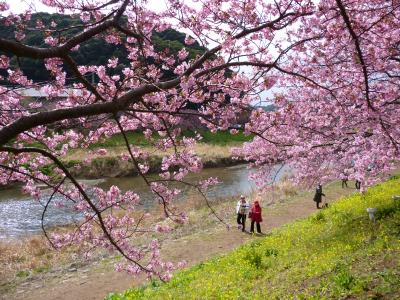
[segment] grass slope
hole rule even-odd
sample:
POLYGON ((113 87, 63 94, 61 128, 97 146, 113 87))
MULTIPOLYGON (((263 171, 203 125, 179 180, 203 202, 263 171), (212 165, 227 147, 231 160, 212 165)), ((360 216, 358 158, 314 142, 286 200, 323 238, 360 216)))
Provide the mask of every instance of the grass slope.
MULTIPOLYGON (((198 132, 202 137, 201 143, 204 143, 214 145, 224 146, 228 145, 232 143, 242 143, 251 140, 253 137, 253 135, 246 135, 241 131, 234 135, 233 135, 228 131, 219 131, 215 133, 205 130, 199 130, 198 132)), ((90 146, 90 148, 109 147, 114 147, 125 146, 125 142, 121 134, 116 134, 109 138, 105 138, 101 141, 90 146)), ((151 143, 145 138, 143 133, 139 131, 127 132, 127 137, 129 142, 134 145, 141 146, 151 146, 151 143)), ((189 137, 194 137, 197 133, 193 131, 187 130, 183 134, 189 137)), ((154 133, 153 139, 157 139, 160 137, 154 133)))
POLYGON ((392 195, 400 193, 400 179, 397 178, 371 188, 365 195, 359 194, 340 200, 327 209, 318 212, 306 219, 295 222, 273 231, 266 237, 244 245, 227 255, 218 257, 177 273, 171 281, 165 284, 155 281, 146 286, 128 290, 121 294, 110 294, 106 300, 129 299, 292 299, 398 299, 400 295, 400 204, 392 201, 392 195), (367 207, 378 207, 376 224, 369 221, 366 211, 367 207))

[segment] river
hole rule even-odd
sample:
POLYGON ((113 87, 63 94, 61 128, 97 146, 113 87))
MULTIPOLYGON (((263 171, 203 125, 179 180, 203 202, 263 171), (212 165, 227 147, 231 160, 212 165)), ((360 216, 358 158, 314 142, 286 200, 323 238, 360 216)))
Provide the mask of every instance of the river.
MULTIPOLYGON (((43 210, 43 205, 48 198, 44 197, 40 201, 36 201, 29 197, 21 193, 20 188, 15 187, 10 189, 0 190, 0 240, 11 239, 27 236, 41 232, 41 218, 43 210)), ((193 182, 210 177, 217 177, 222 183, 212 187, 208 192, 208 196, 210 200, 243 194, 248 194, 256 187, 248 178, 249 171, 244 164, 231 167, 203 169, 201 173, 188 175, 185 180, 193 182)), ((155 203, 154 196, 148 189, 141 177, 122 177, 120 178, 108 178, 97 180, 83 180, 84 183, 90 186, 98 186, 104 188, 108 188, 113 185, 117 186, 123 191, 131 189, 140 195, 141 199, 141 209, 149 209, 155 203)), ((45 219, 45 227, 67 224, 78 220, 82 217, 69 207, 60 209, 53 206, 49 206, 45 219)), ((179 196, 177 201, 184 201, 186 195, 192 191, 186 186, 181 186, 182 192, 179 196)), ((55 202, 63 200, 61 196, 56 196, 53 201, 55 202)), ((47 191, 43 191, 45 195, 47 191)))
MULTIPOLYGON (((36 201, 29 197, 21 193, 20 188, 15 187, 10 189, 0 190, 0 240, 5 240, 18 238, 36 234, 41 232, 41 218, 43 210, 43 205, 48 198, 48 196, 36 201)), ((188 175, 185 179, 186 181, 193 182, 210 177, 217 177, 222 183, 210 188, 207 194, 209 201, 235 196, 239 194, 248 194, 257 188, 248 178, 250 170, 244 165, 229 167, 203 169, 200 173, 188 175)), ((108 178, 96 180, 82 180, 81 182, 89 186, 96 186, 107 189, 113 185, 117 186, 123 191, 130 189, 134 191, 140 195, 141 199, 140 209, 146 210, 152 207, 157 202, 141 177, 121 177, 117 178, 108 178)), ((59 225, 68 224, 79 220, 81 216, 71 208, 57 208, 50 205, 46 212, 45 223, 46 228, 59 225)), ((185 201, 189 193, 194 193, 186 186, 178 186, 183 192, 178 196, 177 201, 185 201)), ((59 202, 63 201, 62 196, 55 196, 53 202, 59 202)), ((277 181, 286 172, 282 171, 277 177, 277 181)), ((45 189, 42 194, 47 194, 45 189)), ((51 190, 47 190, 48 195, 51 190)))

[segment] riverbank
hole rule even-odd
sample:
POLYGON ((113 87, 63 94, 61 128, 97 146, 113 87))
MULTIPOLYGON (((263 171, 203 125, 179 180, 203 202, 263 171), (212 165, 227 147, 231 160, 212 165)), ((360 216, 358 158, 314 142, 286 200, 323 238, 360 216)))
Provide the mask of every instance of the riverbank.
MULTIPOLYGON (((68 166, 72 174, 78 178, 85 179, 97 179, 107 177, 116 177, 137 176, 138 172, 130 160, 126 160, 122 159, 123 154, 127 153, 126 147, 122 146, 115 146, 106 149, 108 154, 102 155, 97 154, 94 150, 92 155, 87 150, 77 149, 71 151, 67 156, 63 158, 63 162, 68 166)), ((233 141, 224 145, 220 145, 199 143, 195 148, 196 153, 201 157, 204 168, 226 167, 246 163, 243 159, 233 159, 229 150, 233 147, 238 147, 242 145, 233 141)), ((149 162, 149 169, 148 173, 152 174, 160 172, 161 168, 162 159, 166 152, 157 151, 149 147, 145 147, 144 150, 150 153, 149 162)))
MULTIPOLYGON (((87 149, 73 149, 62 159, 73 175, 79 178, 86 179, 95 179, 107 177, 114 177, 137 176, 138 173, 130 160, 126 160, 121 157, 128 155, 124 137, 120 134, 116 134, 109 138, 104 138, 91 146, 87 149), (107 150, 105 155, 99 155, 99 149, 107 150)), ((236 160, 231 158, 231 147, 240 147, 243 143, 252 139, 253 135, 246 135, 241 131, 234 135, 227 131, 220 131, 213 133, 207 130, 191 131, 193 130, 185 130, 183 134, 187 137, 193 137, 201 135, 202 139, 196 144, 195 149, 196 153, 201 157, 204 168, 226 167, 246 163, 243 159, 236 160)), ((152 142, 144 136, 142 132, 136 131, 126 133, 127 139, 130 145, 139 147, 145 152, 149 153, 149 174, 159 173, 161 168, 162 158, 165 154, 172 153, 172 150, 164 152, 155 149, 151 143, 156 141, 161 137, 155 133, 152 137, 152 142)), ((176 149, 183 149, 179 144, 176 149)), ((51 166, 47 169, 51 172, 51 166)))
POLYGON ((399 232, 400 200, 394 200, 393 195, 400 195, 400 178, 396 178, 370 188, 366 193, 353 195, 335 203, 305 219, 273 231, 265 238, 248 243, 226 255, 217 257, 180 272, 169 283, 154 282, 143 287, 130 289, 122 294, 109 296, 106 300, 157 299, 240 299, 244 298, 271 299, 400 299, 400 245, 399 232), (368 216, 367 211, 373 207, 376 211, 373 222, 368 216))
MULTIPOLYGON (((77 255, 73 256, 72 251, 63 253, 65 259, 61 265, 53 256, 54 266, 47 262, 48 267, 41 272, 25 268, 29 261, 38 261, 38 256, 33 254, 25 257, 16 257, 13 265, 7 267, 8 270, 14 270, 13 274, 9 273, 6 280, 2 278, 0 294, 4 294, 7 299, 101 299, 111 292, 120 292, 128 288, 146 282, 143 278, 134 279, 127 274, 114 272, 113 267, 118 258, 99 253, 92 261, 84 261, 77 255), (21 266, 18 270, 15 262, 21 261, 21 266), (26 260, 25 267, 22 267, 22 262, 26 260)), ((191 265, 210 258, 218 254, 226 253, 244 242, 260 238, 236 231, 234 209, 237 199, 231 197, 218 201, 213 204, 215 211, 231 224, 233 229, 228 232, 224 226, 211 216, 209 211, 199 199, 194 198, 186 204, 186 210, 190 211, 188 224, 184 226, 178 226, 173 234, 165 236, 158 236, 162 242, 162 255, 164 259, 176 262, 185 259, 191 265)), ((315 211, 315 205, 312 201, 312 191, 298 191, 287 183, 283 183, 272 193, 262 196, 262 205, 264 209, 264 217, 263 230, 267 232, 289 222, 306 216, 315 211)), ((355 189, 342 189, 338 183, 333 183, 326 186, 324 190, 330 202, 345 195, 354 193, 355 189)), ((46 263, 45 257, 51 252, 47 250, 40 255, 42 262, 37 264, 35 268, 40 271, 46 263)), ((2 261, 2 270, 5 267, 2 261)), ((143 242, 147 238, 143 237, 143 242)), ((18 253, 15 248, 14 252, 18 253)))

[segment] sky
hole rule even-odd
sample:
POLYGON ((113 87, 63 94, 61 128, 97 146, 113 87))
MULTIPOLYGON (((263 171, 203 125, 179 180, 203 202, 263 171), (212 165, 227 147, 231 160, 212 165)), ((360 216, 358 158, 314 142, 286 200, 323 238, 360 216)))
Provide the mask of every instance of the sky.
MULTIPOLYGON (((9 5, 10 6, 10 10, 15 13, 21 13, 23 12, 32 5, 36 7, 36 11, 41 12, 47 12, 51 13, 56 11, 50 7, 44 5, 38 0, 5 0, 9 5)), ((165 2, 162 0, 148 0, 148 7, 153 10, 156 11, 162 11, 165 6, 165 2)), ((194 3, 190 0, 185 2, 187 3, 194 3)))
POLYGON ((10 8, 10 12, 11 11, 15 13, 21 13, 23 12, 32 5, 32 2, 36 7, 36 11, 54 12, 55 10, 48 7, 40 3, 40 1, 30 0, 6 0, 5 2, 9 4, 10 8))

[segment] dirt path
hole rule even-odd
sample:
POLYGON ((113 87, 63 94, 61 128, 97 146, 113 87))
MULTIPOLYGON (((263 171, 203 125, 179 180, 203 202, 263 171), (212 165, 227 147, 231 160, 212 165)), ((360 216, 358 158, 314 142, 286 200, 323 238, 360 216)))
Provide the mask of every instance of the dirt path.
MULTIPOLYGON (((48 276, 44 279, 36 279, 20 284, 12 295, 4 295, 5 299, 23 299, 27 300, 40 299, 64 300, 83 299, 103 299, 109 292, 121 292, 126 289, 144 282, 144 278, 134 279, 130 276, 123 273, 118 273, 113 270, 111 260, 104 260, 80 269, 71 268, 66 274, 55 274, 55 276, 48 276)), ((174 240, 163 242, 162 256, 165 260, 176 261, 186 260, 190 266, 208 259, 216 255, 228 252, 244 242, 261 237, 243 233, 235 228, 229 231, 219 225, 219 227, 198 232, 174 240)), ((311 194, 304 192, 290 201, 273 205, 264 210, 262 228, 265 232, 297 219, 305 217, 316 211, 315 204, 311 199, 311 194)), ((328 203, 343 196, 355 192, 355 188, 341 189, 337 182, 324 187, 324 193, 328 195, 328 203)))

